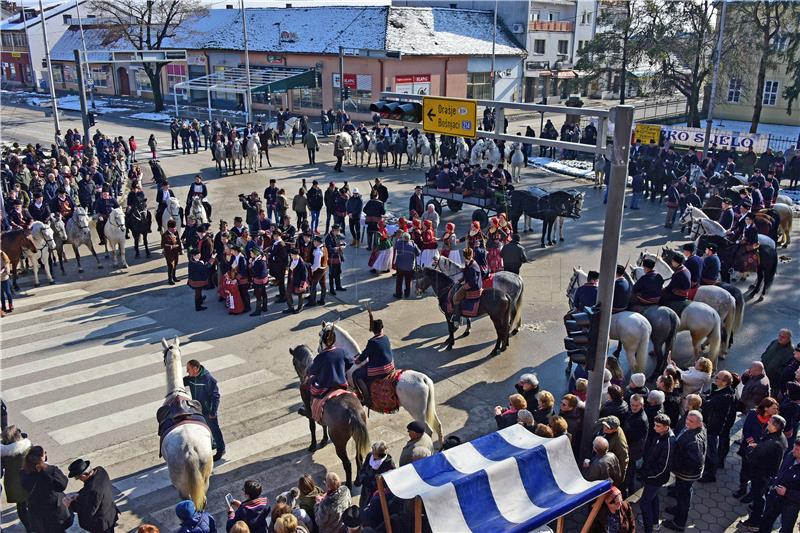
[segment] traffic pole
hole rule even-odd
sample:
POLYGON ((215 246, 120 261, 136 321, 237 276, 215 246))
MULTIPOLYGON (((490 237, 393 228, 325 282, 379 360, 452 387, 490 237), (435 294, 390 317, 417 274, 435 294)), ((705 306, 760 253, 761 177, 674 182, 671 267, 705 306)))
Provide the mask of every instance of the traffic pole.
POLYGON ((706 124, 705 137, 703 147, 703 157, 707 157, 710 140, 713 121, 713 115, 715 107, 716 93, 719 74, 720 60, 722 49, 727 7, 727 1, 723 0, 722 3, 718 38, 716 48, 716 59, 713 72, 710 99, 706 124))
POLYGON ((339 73, 340 81, 340 108, 343 114, 345 112, 344 83, 344 49, 341 45, 339 48, 339 73))
MULTIPOLYGON (((91 138, 90 135, 90 128, 87 107, 86 90, 79 90, 81 114, 84 134, 84 144, 88 143, 91 138)), ((77 49, 74 49, 74 56, 75 58, 78 87, 83 88, 84 84, 81 56, 81 52, 77 49)))
POLYGON ((596 353, 586 355, 594 358, 593 370, 589 372, 589 379, 583 426, 581 453, 582 459, 591 455, 591 446, 595 431, 595 426, 603 400, 602 395, 603 380, 608 346, 616 267, 618 263, 618 254, 623 215, 634 107, 629 105, 620 105, 610 109, 610 117, 614 124, 614 142, 609 151, 611 156, 611 175, 609 181, 608 198, 603 235, 598 292, 598 303, 600 307, 599 329, 596 353))
MULTIPOLYGON (((42 0, 39 0, 39 4, 43 37, 48 74, 52 105, 54 124, 56 132, 60 131, 60 122, 58 114, 58 108, 53 76, 53 72, 48 41, 46 23, 46 18, 42 4, 42 0)), ((24 13, 22 18, 25 18, 24 13)), ((81 89, 84 86, 80 85, 81 89)))

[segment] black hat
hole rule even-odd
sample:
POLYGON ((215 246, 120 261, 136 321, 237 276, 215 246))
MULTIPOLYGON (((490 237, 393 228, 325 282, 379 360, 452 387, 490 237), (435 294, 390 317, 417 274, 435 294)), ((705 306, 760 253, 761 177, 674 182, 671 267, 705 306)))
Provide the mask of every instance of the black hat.
POLYGON ((642 266, 647 268, 654 269, 656 264, 655 260, 651 258, 647 257, 642 260, 642 266))
POLYGON ((105 193, 106 192, 111 192, 110 190, 110 186, 106 185, 103 185, 102 190, 101 192, 105 193))
POLYGON ((88 470, 91 462, 81 459, 77 459, 70 464, 68 468, 68 477, 73 478, 77 478, 88 470))
POLYGON ((168 186, 169 186, 168 180, 167 182, 166 180, 161 183, 161 187, 168 186))
POLYGON ((37 191, 33 193, 33 197, 36 198, 41 198, 43 197, 43 193, 41 191, 37 191))
POLYGON ((67 193, 66 192, 66 191, 63 187, 59 187, 57 190, 57 194, 67 193))
POLYGON ((424 424, 420 422, 415 420, 416 421, 413 421, 407 425, 407 429, 408 431, 412 431, 420 434, 425 433, 425 426, 424 424))
POLYGON ((302 236, 314 237, 313 236, 313 234, 310 229, 302 232, 302 236))
POLYGON ((353 505, 344 512, 341 517, 343 525, 349 528, 356 528, 361 527, 360 513, 359 509, 357 505, 353 505))
POLYGON ((744 207, 748 208, 752 207, 752 202, 749 200, 745 200, 741 202, 740 207, 744 207))
POLYGON ((298 255, 301 253, 295 248, 290 248, 287 252, 291 255, 298 255))
POLYGON ((792 381, 787 383, 786 388, 787 386, 787 395, 789 396, 790 400, 795 401, 800 400, 800 384, 796 382, 792 381))
POLYGON ((230 249, 233 251, 241 252, 242 250, 241 246, 235 244, 230 247, 230 249))
POLYGON ((23 205, 23 203, 21 199, 15 199, 12 203, 13 207, 14 206, 20 205, 19 206, 23 205))
POLYGON ((341 230, 341 226, 338 224, 334 224, 331 228, 331 230, 341 230))
POLYGON ((323 238, 321 236, 317 235, 315 235, 312 240, 314 241, 312 242, 317 242, 321 243, 323 242, 323 238))
POLYGON ((695 243, 687 243, 682 246, 682 250, 694 253, 696 249, 695 243))
POLYGON ((712 243, 710 243, 706 245, 706 249, 711 251, 714 253, 718 252, 717 251, 717 245, 712 243))

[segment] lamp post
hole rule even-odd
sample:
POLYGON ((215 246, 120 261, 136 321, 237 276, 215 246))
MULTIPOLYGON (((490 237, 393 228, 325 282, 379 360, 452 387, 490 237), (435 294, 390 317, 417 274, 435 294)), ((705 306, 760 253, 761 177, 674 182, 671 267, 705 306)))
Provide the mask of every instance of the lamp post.
POLYGON ((94 88, 86 45, 80 9, 80 0, 75 0, 76 10, 80 32, 84 58, 84 63, 86 67, 86 83, 89 87, 89 91, 91 102, 91 106, 93 110, 96 110, 96 105, 94 92, 94 88))
POLYGON ((706 157, 709 145, 713 120, 713 113, 715 108, 716 92, 719 73, 720 59, 722 48, 727 6, 727 1, 723 0, 722 4, 718 39, 716 49, 716 58, 714 66, 711 89, 710 99, 706 124, 705 137, 703 147, 703 156, 706 157))
POLYGON ((60 131, 60 121, 58 115, 58 108, 54 84, 52 66, 47 35, 46 23, 46 19, 42 4, 42 0, 39 0, 39 5, 42 29, 47 67, 48 73, 54 123, 55 130, 60 131))

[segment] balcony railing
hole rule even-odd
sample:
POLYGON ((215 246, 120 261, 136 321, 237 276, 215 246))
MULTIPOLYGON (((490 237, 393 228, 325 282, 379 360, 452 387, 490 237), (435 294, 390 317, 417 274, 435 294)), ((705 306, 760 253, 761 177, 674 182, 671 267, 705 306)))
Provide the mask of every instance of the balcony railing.
POLYGON ((529 31, 542 31, 565 32, 572 32, 574 29, 574 22, 566 21, 529 21, 529 31))

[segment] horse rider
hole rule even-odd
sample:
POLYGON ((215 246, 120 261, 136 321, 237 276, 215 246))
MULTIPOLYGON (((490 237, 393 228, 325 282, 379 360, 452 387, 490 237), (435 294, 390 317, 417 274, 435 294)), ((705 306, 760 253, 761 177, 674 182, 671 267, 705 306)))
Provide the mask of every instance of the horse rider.
POLYGON ((685 258, 682 254, 673 253, 670 261, 673 272, 668 284, 662 291, 660 302, 661 305, 668 305, 672 303, 680 303, 686 301, 691 287, 691 274, 688 269, 684 266, 685 258))
POLYGON ((463 270, 463 277, 461 283, 453 296, 453 314, 451 318, 451 322, 455 327, 460 326, 462 302, 466 299, 480 299, 483 288, 483 277, 479 266, 474 258, 474 253, 473 249, 468 247, 464 250, 463 255, 465 263, 463 270))
POLYGON ((306 372, 310 393, 315 398, 321 398, 334 389, 347 389, 346 371, 353 365, 353 359, 343 349, 335 347, 336 337, 335 330, 332 328, 323 335, 322 342, 325 348, 316 356, 306 372))
POLYGON ((722 199, 721 213, 718 219, 718 223, 727 231, 731 229, 734 224, 735 214, 733 209, 731 206, 732 204, 729 198, 726 197, 722 199))
POLYGON ((627 310, 631 299, 632 288, 630 283, 625 277, 625 267, 621 265, 617 265, 616 270, 616 277, 614 283, 614 290, 612 304, 612 314, 614 314, 627 310))
POLYGON ((7 217, 8 222, 12 230, 22 230, 29 233, 33 222, 33 219, 27 209, 23 208, 22 200, 18 199, 12 201, 12 208, 7 217))
POLYGON ((203 183, 201 174, 195 174, 194 181, 189 188, 186 204, 186 211, 188 214, 191 210, 192 201, 194 197, 199 197, 201 201, 201 205, 208 211, 205 204, 205 200, 208 195, 207 186, 203 183))
POLYGON ((372 381, 391 375, 395 370, 394 360, 389 339, 384 333, 382 319, 373 320, 370 310, 370 327, 373 337, 368 341, 364 351, 355 358, 355 364, 367 363, 353 372, 353 381, 362 396, 362 403, 366 406, 371 406, 371 399, 369 387, 372 381))
POLYGON ((100 197, 95 202, 94 210, 97 217, 97 232, 100 238, 100 245, 105 245, 105 239, 104 228, 110 215, 112 210, 119 207, 118 201, 110 196, 110 188, 108 185, 104 185, 100 197))
POLYGON ((691 276, 691 288, 694 293, 699 286, 702 274, 703 262, 702 258, 695 254, 696 248, 695 243, 692 242, 682 245, 682 253, 685 259, 684 264, 689 271, 691 276))
POLYGON ((716 285, 719 281, 721 269, 721 261, 717 254, 717 248, 715 244, 708 244, 706 248, 703 260, 701 272, 702 272, 700 280, 701 285, 716 285))
POLYGON ((597 271, 589 271, 587 277, 587 282, 578 288, 575 293, 573 299, 573 308, 579 311, 582 311, 584 307, 590 307, 595 305, 597 301, 599 274, 597 271))
POLYGON ((60 214, 61 218, 66 222, 71 218, 74 212, 75 206, 74 202, 70 196, 66 192, 66 188, 61 187, 57 190, 57 194, 51 203, 50 208, 51 212, 60 214))
POLYGON ((145 194, 142 190, 140 183, 136 180, 132 185, 127 197, 126 209, 126 213, 135 212, 146 210, 147 206, 147 199, 145 194))
POLYGON ((175 196, 174 192, 170 188, 169 184, 166 180, 161 183, 161 187, 157 195, 157 200, 158 206, 156 212, 156 218, 158 230, 162 232, 162 217, 164 212, 168 207, 170 202, 170 198, 174 198, 175 196))
POLYGON ((51 214, 49 206, 44 200, 44 196, 42 192, 38 191, 33 196, 33 201, 29 206, 28 211, 34 221, 38 221, 44 223, 48 223, 51 214))
POLYGON ((642 264, 645 274, 637 280, 632 289, 631 307, 641 306, 658 305, 660 300, 664 281, 662 276, 655 271, 656 260, 648 257, 642 260, 642 264))

